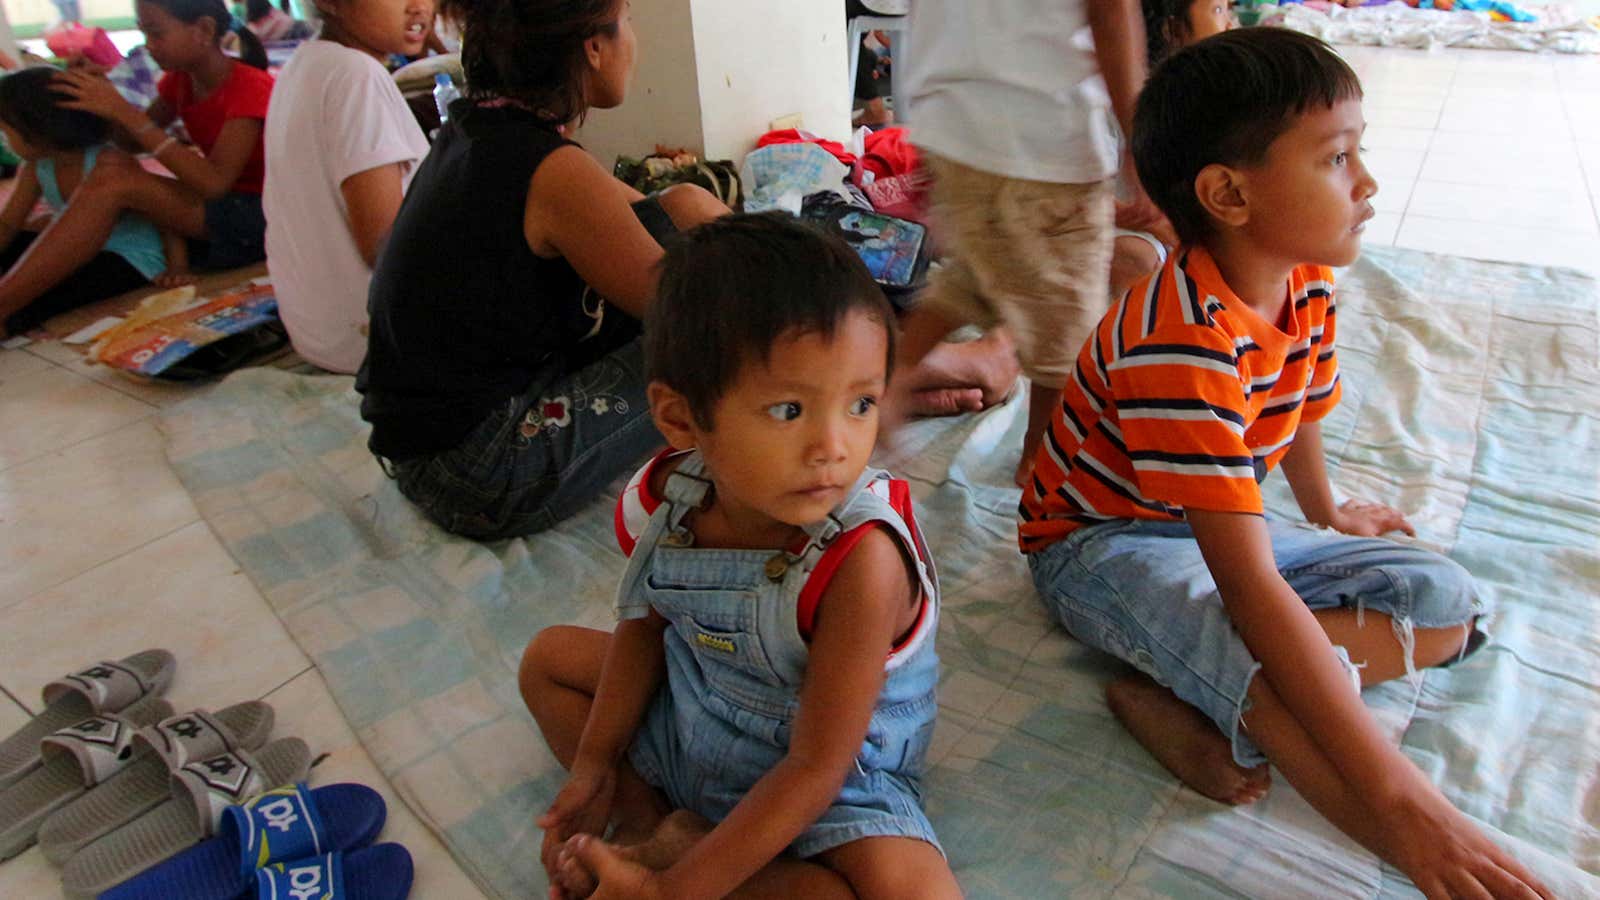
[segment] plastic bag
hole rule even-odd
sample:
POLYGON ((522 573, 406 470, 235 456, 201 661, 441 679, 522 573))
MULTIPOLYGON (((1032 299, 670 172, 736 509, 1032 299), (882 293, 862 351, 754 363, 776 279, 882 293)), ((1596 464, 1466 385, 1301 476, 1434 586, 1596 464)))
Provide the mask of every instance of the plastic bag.
POLYGON ((89 28, 77 23, 62 22, 46 31, 44 37, 46 45, 53 54, 62 59, 70 59, 80 56, 92 63, 109 68, 122 62, 123 56, 102 27, 89 28))

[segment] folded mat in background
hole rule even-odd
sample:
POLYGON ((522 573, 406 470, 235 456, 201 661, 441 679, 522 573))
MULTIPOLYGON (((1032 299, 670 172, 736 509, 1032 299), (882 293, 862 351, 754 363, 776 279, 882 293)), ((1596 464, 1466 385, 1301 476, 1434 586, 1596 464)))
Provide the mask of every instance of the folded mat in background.
MULTIPOLYGON (((1423 540, 1469 567, 1500 608, 1490 645, 1458 668, 1428 671, 1420 691, 1398 682, 1365 693, 1382 724, 1457 804, 1488 826, 1563 896, 1600 896, 1600 840, 1591 799, 1600 792, 1600 394, 1596 281, 1578 273, 1375 248, 1340 277, 1338 293, 1345 400, 1323 426, 1338 491, 1392 502, 1409 513, 1423 540)), ((420 520, 369 456, 349 379, 251 369, 166 414, 169 459, 205 517, 317 665, 362 742, 402 795, 484 888, 506 898, 542 892, 535 820, 563 780, 516 695, 515 670, 523 645, 540 626, 571 621, 605 628, 622 558, 611 535, 611 495, 545 535, 486 546, 452 538, 420 520)), ((971 897, 1120 896, 1414 896, 1410 883, 1325 824, 1282 780, 1253 808, 1230 810, 1180 788, 1110 717, 1100 693, 1116 666, 1071 640, 1045 616, 1014 547, 1015 490, 1007 485, 1023 421, 1019 402, 978 417, 918 423, 906 436, 905 465, 943 580, 941 713, 925 787, 927 809, 971 897)), ((1265 486, 1274 512, 1296 514, 1281 476, 1265 486)))

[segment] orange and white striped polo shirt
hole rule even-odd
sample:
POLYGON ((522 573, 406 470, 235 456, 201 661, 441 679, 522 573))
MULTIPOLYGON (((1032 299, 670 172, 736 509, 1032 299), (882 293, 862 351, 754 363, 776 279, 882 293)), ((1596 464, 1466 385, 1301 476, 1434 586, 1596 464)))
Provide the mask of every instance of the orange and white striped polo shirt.
POLYGON ((1259 482, 1286 453, 1301 423, 1317 421, 1336 405, 1341 393, 1334 345, 1335 307, 1331 269, 1302 265, 1292 272, 1286 290, 1292 302, 1284 329, 1262 319, 1227 287, 1208 252, 1198 247, 1180 249, 1156 272, 1136 284, 1108 312, 1082 350, 1034 461, 1031 482, 1020 503, 1019 541, 1024 552, 1038 551, 1084 525, 1124 518, 1179 520, 1185 507, 1258 514, 1263 510, 1259 482))

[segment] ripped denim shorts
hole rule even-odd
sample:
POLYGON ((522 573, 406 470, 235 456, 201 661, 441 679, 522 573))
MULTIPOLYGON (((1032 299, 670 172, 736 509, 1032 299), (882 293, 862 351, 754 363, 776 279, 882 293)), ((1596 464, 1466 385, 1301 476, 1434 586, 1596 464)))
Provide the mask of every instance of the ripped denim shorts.
MULTIPOLYGON (((1236 762, 1250 768, 1266 760, 1239 723, 1247 706, 1247 688, 1260 666, 1234 628, 1188 524, 1183 522, 1121 520, 1079 529, 1061 541, 1028 556, 1033 578, 1042 600, 1075 638, 1130 663, 1206 714, 1231 741, 1236 762)), ((1436 553, 1382 538, 1358 538, 1302 524, 1267 519, 1277 569, 1311 610, 1347 607, 1390 615, 1397 638, 1410 657, 1414 628, 1432 629, 1484 623, 1490 610, 1469 573, 1458 564, 1436 553)), ((1357 685, 1360 676, 1343 647, 1333 648, 1357 685)), ((1468 642, 1462 656, 1481 645, 1477 638, 1468 642)))

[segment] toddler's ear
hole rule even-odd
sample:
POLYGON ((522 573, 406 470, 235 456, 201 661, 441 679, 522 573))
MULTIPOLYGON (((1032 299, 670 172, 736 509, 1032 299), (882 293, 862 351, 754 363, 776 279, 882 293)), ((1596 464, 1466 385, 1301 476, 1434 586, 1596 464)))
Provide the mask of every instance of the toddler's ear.
POLYGON ((646 389, 652 418, 657 428, 673 448, 679 450, 687 450, 696 448, 695 424, 689 403, 683 395, 661 381, 651 381, 646 389))

